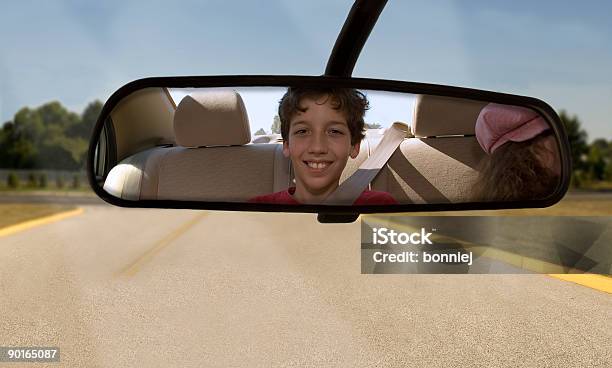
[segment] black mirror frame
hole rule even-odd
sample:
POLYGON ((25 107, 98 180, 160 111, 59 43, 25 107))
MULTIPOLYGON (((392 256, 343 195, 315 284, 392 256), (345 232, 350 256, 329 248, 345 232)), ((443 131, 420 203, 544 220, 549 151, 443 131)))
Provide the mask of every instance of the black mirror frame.
POLYGON ((571 168, 570 149, 566 133, 561 121, 554 109, 542 100, 530 97, 459 87, 400 81, 359 78, 320 76, 303 76, 234 75, 230 76, 189 76, 144 78, 128 83, 113 93, 103 107, 91 136, 87 160, 87 174, 90 185, 95 193, 106 202, 120 207, 139 208, 192 209, 239 211, 309 213, 319 213, 321 222, 353 222, 358 214, 445 211, 486 210, 525 208, 539 208, 551 206, 563 198, 569 187, 571 168), (558 141, 561 154, 562 175, 560 184, 552 194, 546 198, 524 201, 455 203, 435 204, 400 204, 396 205, 366 206, 292 205, 248 203, 184 201, 172 200, 147 200, 131 201, 112 196, 96 183, 93 168, 95 146, 104 122, 121 99, 138 90, 154 87, 179 88, 232 87, 285 87, 295 85, 310 87, 338 87, 397 92, 415 94, 425 94, 469 99, 528 107, 538 112, 550 122, 558 141))
POLYGON ((326 66, 325 75, 329 76, 350 77, 360 54, 368 38, 388 0, 356 0, 353 5, 337 38, 329 58, 326 66))

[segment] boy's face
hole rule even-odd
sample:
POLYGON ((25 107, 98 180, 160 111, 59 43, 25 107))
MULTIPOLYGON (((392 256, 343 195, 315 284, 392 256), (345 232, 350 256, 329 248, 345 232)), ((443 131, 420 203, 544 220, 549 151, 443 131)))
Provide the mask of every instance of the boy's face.
POLYGON ((351 137, 346 118, 342 111, 333 108, 331 97, 325 95, 311 98, 305 97, 300 102, 300 108, 306 108, 305 112, 298 111, 291 119, 288 140, 283 143, 283 152, 286 157, 290 157, 295 172, 296 182, 296 194, 305 197, 325 197, 333 192, 337 188, 341 174, 346 165, 349 156, 354 159, 359 153, 359 143, 353 146, 351 144, 351 137))

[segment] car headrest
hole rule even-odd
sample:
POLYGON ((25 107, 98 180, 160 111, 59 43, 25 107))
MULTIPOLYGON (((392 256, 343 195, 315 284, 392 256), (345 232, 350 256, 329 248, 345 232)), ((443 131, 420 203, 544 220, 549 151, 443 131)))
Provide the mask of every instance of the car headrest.
POLYGON ((219 146, 242 145, 249 143, 251 137, 248 117, 244 103, 240 95, 235 91, 208 91, 194 93, 183 98, 177 107, 174 117, 174 129, 177 144, 184 147, 219 146))
POLYGON ((412 127, 411 125, 412 134, 417 137, 426 137, 450 135, 475 135, 475 124, 480 112, 488 102, 457 98, 428 95, 417 95, 414 110, 412 127))

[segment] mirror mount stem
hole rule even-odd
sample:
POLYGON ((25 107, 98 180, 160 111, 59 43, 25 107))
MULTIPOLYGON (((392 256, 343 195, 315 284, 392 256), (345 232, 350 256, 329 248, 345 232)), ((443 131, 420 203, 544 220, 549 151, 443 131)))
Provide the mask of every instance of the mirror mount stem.
POLYGON ((354 67, 363 47, 367 40, 382 11, 386 4, 387 0, 356 0, 351 9, 339 34, 329 58, 326 66, 325 75, 328 76, 351 77, 354 67))
POLYGON ((319 213, 317 218, 320 223, 352 223, 356 221, 359 217, 359 213, 319 213))

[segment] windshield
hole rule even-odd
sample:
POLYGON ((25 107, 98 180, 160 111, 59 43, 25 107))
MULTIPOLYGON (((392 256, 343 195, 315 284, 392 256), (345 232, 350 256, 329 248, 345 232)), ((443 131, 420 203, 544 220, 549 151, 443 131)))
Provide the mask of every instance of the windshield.
POLYGON ((612 49, 610 45, 612 26, 608 16, 612 13, 612 4, 605 2, 589 2, 577 6, 570 2, 542 1, 534 2, 521 0, 512 2, 504 1, 436 2, 416 2, 390 1, 383 11, 356 64, 354 76, 454 85, 537 97, 545 101, 557 110, 564 109, 581 116, 590 139, 612 138, 612 67, 612 49))
MULTIPOLYGON (((354 223, 319 223, 315 213, 253 212, 116 207, 93 194, 86 175, 88 144, 104 103, 118 88, 135 79, 154 76, 268 74, 321 75, 353 1, 341 0, 282 1, 57 0, 51 1, 3 1, 0 19, 0 363, 47 361, 56 353, 55 367, 479 367, 500 366, 609 367, 612 336, 612 47, 612 1, 388 1, 356 65, 354 76, 455 85, 536 97, 549 103, 559 114, 570 135, 573 171, 570 191, 558 204, 545 208, 397 214, 391 216, 363 215, 354 223)), ((187 91, 158 88, 135 105, 137 120, 130 109, 105 121, 95 149, 95 181, 101 182, 124 157, 117 183, 123 194, 191 194, 190 190, 257 190, 256 195, 294 195, 299 187, 316 190, 324 170, 339 162, 353 170, 354 145, 340 134, 336 144, 323 145, 336 159, 301 158, 301 145, 277 140, 279 93, 245 93, 245 103, 253 113, 251 131, 242 144, 176 146, 173 113, 187 91), (248 150, 260 161, 226 154, 248 150), (236 170, 238 178, 214 174, 226 169, 236 170), (301 171, 291 170, 293 158, 301 171), (265 192, 251 183, 266 184, 265 192)), ((492 142, 500 136, 489 135, 483 147, 476 136, 476 124, 482 107, 459 110, 451 105, 444 117, 471 122, 470 130, 445 134, 444 130, 464 128, 439 117, 439 108, 418 110, 439 123, 402 142, 365 194, 382 199, 380 191, 403 194, 417 204, 455 194, 472 196, 479 189, 494 190, 522 182, 516 174, 509 181, 492 175, 502 162, 524 168, 549 166, 556 173, 552 136, 537 123, 526 141, 492 142), (479 168, 484 150, 515 153, 516 160, 484 161, 487 170, 479 168), (522 163, 518 147, 530 150, 531 166, 522 163), (491 185, 470 184, 473 178, 491 185)), ((424 96, 394 98, 376 91, 364 121, 374 126, 412 119, 424 96), (407 109, 389 108, 403 102, 407 109)), ((383 129, 371 128, 356 159, 368 160, 383 129)), ((320 186, 335 187, 340 169, 320 186)), ((314 118, 303 139, 322 125, 314 118)), ((529 184, 543 180, 533 169, 529 184)), ((209 138, 186 130, 182 137, 209 138)), ((318 142, 331 142, 331 138, 319 133, 318 142)))
POLYGON ((13 2, 9 9, 0 13, 0 43, 3 49, 0 57, 0 124, 10 119, 24 105, 38 105, 51 100, 58 100, 73 110, 81 110, 93 99, 104 100, 120 86, 136 79, 154 76, 256 74, 275 74, 320 75, 325 68, 325 64, 351 5, 350 1, 324 2, 325 12, 320 11, 321 4, 309 2, 277 2, 264 10, 257 2, 226 2, 184 1, 176 4, 171 2, 127 1, 89 2, 64 1, 58 2, 13 2))

